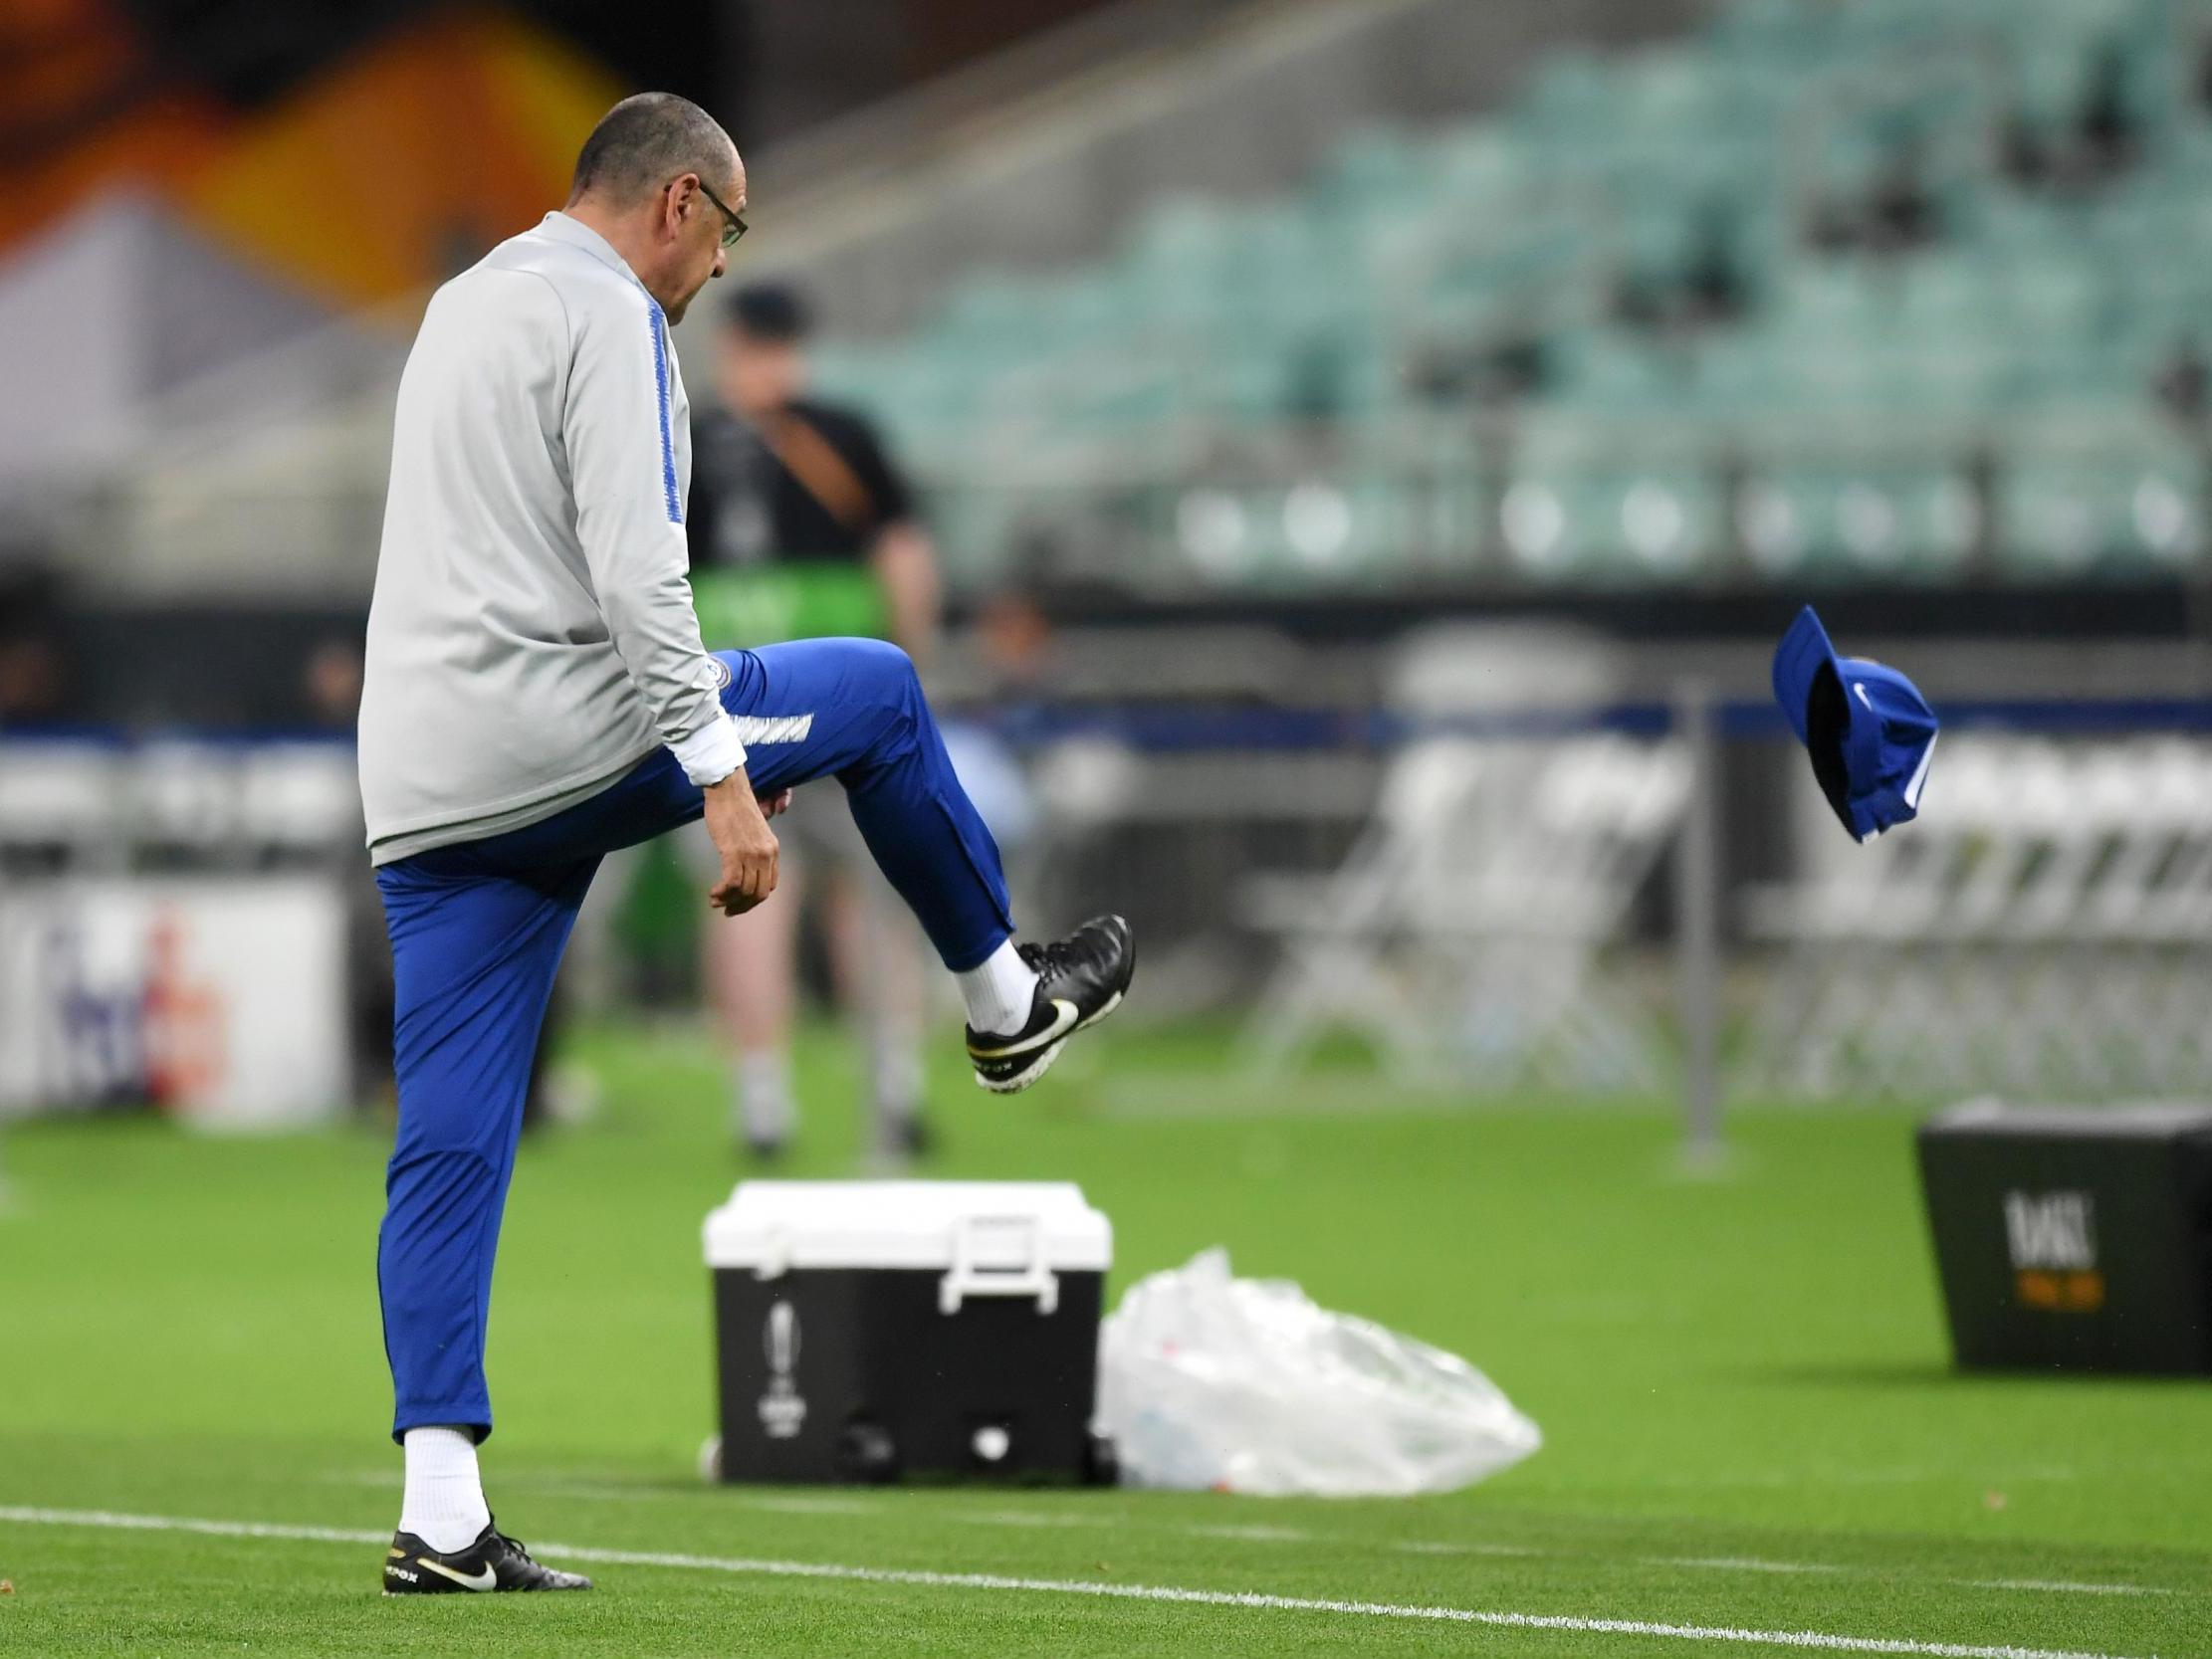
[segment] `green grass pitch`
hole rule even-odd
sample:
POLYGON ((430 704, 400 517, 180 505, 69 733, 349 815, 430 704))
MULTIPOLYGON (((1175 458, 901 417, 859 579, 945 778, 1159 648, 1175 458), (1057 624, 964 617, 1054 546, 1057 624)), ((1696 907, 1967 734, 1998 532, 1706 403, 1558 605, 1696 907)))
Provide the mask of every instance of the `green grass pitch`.
MULTIPOLYGON (((5 1140, 12 1210, 0 1223, 0 1654, 1429 1654, 1643 1656, 1807 1651, 2212 1656, 2212 1387, 2203 1383, 1950 1373, 1902 1113, 1739 1113, 1736 1161, 1719 1179, 1679 1173, 1664 1112, 1530 1102, 1495 1108, 1395 1093, 1347 1069, 1268 1093, 1234 1086, 1213 1036, 1106 1031, 1027 1097, 995 1102, 964 1084, 949 1044, 936 1082, 948 1176, 1077 1178, 1117 1225, 1117 1284, 1222 1242, 1245 1273, 1294 1275, 1317 1297, 1469 1354, 1542 1424, 1549 1444, 1526 1464, 1464 1494, 1412 1502, 1290 1502, 1124 1491, 710 1489, 692 1471, 712 1418, 708 1303, 697 1225, 738 1174, 712 1056, 694 1033, 590 1033, 572 1045, 606 1097, 596 1121, 525 1147, 509 1212, 491 1338, 500 1426, 484 1460, 500 1521, 552 1559, 595 1572, 592 1595, 385 1601, 374 1592, 398 1494, 371 1273, 383 1146, 373 1126, 288 1140, 189 1139, 153 1122, 34 1123, 5 1140)), ((812 1110, 796 1173, 845 1173, 852 1165, 854 1061, 819 1033, 802 1055, 812 1110)))

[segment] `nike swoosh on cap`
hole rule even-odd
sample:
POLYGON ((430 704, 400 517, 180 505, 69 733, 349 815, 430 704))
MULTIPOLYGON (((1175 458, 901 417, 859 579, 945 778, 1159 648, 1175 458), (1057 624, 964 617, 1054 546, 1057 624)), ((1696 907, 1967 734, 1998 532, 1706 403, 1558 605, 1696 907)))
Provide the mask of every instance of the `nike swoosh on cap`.
POLYGON ((489 1564, 476 1574, 469 1574, 458 1571, 426 1556, 417 1556, 416 1564, 447 1577, 465 1588, 476 1591, 491 1591, 497 1589, 497 1573, 489 1564))
POLYGON ((1003 1058, 1027 1052, 1067 1033, 1081 1016, 1074 1002, 1061 998, 1052 998, 1057 1018, 1052 1026, 1034 1036, 1024 1037, 1012 1045, 990 1049, 971 1046, 969 1052, 973 1058, 984 1059, 1003 1058))

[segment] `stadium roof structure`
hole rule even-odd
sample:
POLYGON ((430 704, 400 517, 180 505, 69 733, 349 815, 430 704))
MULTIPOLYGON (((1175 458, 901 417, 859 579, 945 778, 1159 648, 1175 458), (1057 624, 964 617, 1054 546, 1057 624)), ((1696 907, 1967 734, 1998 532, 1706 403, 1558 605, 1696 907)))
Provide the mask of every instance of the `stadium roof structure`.
POLYGON ((209 242, 151 198, 124 192, 93 201, 0 265, 0 351, 33 395, 0 404, 0 491, 38 480, 95 473, 145 441, 160 423, 159 405, 174 392, 239 360, 286 344, 331 322, 329 308, 209 242))

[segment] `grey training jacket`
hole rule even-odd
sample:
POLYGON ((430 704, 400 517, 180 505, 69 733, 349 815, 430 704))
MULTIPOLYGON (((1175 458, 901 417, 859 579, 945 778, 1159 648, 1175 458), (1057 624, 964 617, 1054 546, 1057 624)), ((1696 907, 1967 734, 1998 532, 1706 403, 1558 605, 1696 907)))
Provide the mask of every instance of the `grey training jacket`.
POLYGON ((744 746, 717 697, 722 668, 704 651, 688 580, 683 509, 690 471, 688 408, 664 313, 612 247, 589 227, 556 211, 440 288, 429 305, 399 384, 388 495, 366 642, 358 762, 371 860, 377 864, 539 821, 598 791, 665 742, 696 782, 714 782, 744 764, 744 746))

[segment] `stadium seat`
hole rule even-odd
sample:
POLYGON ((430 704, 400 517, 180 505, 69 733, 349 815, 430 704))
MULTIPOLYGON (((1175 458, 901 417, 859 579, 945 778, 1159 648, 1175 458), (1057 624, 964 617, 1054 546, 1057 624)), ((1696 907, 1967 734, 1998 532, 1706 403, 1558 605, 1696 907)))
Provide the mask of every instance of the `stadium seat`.
MULTIPOLYGON (((1347 458, 1417 421, 1457 422, 1486 351, 1531 341, 1545 372, 1516 390, 1532 428, 1508 492, 1504 544, 1525 579, 1684 581, 1702 566, 1658 532, 1679 515, 1692 543, 1722 546, 1728 514, 1705 479, 1786 427, 1798 449, 1757 467, 1734 516, 1760 569, 1945 576, 1987 527, 2008 570, 2143 569, 2196 553, 2202 458, 2171 451, 2140 416, 2176 348, 2212 345, 2212 121, 2180 107, 2164 11, 2150 0, 1733 0, 1703 30, 1662 49, 1553 54, 1499 115, 1423 132, 1367 127, 1345 135, 1302 188, 1255 202, 1177 193, 1155 200, 1105 262, 1056 276, 972 277, 906 341, 824 354, 824 384, 875 397, 922 469, 957 475, 980 454, 1092 459, 1123 470, 1201 439, 1267 446, 1281 433, 1334 429, 1347 458), (2139 162, 2092 188, 2022 188, 1991 164, 2011 115, 2055 141, 2072 131, 2108 52, 2119 54, 2123 103, 2145 135, 2139 162), (1906 253, 1813 252, 1803 244, 1810 202, 1850 209, 1909 145, 1937 211, 1937 240, 1906 253), (1994 523, 1981 527, 1958 469, 1968 451, 2034 451, 2042 423, 2093 424, 2124 404, 2133 412, 2096 458, 2006 468, 1994 523), (1724 252, 1741 316, 1684 318, 1688 287, 1713 249, 1724 252), (1542 428, 1558 419, 1603 424, 1608 442, 1655 463, 1546 454, 1542 428), (1825 459, 1805 448, 1844 428, 1860 436, 1825 459)), ((1450 518, 1440 474, 1404 521, 1450 518)), ((1369 499, 1350 460, 1329 485, 1344 502, 1369 499)), ((1346 579, 1394 556, 1380 549, 1344 568, 1346 579)))

